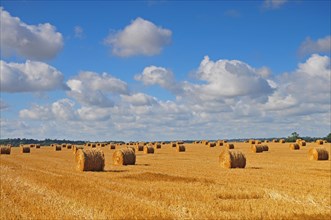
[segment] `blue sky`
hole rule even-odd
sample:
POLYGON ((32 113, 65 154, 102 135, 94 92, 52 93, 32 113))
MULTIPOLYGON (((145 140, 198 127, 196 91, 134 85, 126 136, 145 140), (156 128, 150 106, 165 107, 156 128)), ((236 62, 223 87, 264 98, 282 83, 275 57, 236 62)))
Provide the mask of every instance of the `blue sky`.
POLYGON ((295 131, 302 135, 326 136, 330 131, 330 1, 268 1, 150 1, 128 2, 85 1, 55 2, 29 1, 1 1, 1 137, 54 138, 93 140, 152 140, 207 139, 286 136, 295 131))

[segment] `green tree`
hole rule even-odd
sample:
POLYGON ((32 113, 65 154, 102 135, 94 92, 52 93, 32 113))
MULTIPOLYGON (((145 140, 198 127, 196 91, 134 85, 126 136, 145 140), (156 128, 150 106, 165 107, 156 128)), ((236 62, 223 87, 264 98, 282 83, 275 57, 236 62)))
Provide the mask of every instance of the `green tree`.
POLYGON ((296 132, 294 132, 290 135, 292 136, 289 136, 286 140, 286 142, 294 142, 298 139, 300 138, 298 133, 296 132))
POLYGON ((331 133, 329 133, 325 138, 328 143, 331 143, 331 133))

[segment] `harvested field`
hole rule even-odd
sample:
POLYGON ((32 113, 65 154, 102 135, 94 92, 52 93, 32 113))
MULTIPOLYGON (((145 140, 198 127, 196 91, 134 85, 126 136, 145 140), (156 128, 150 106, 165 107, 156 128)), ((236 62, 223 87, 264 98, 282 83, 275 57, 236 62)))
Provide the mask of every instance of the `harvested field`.
MULTIPOLYGON (((69 150, 56 151, 50 147, 43 146, 39 149, 31 148, 30 154, 22 154, 19 147, 11 147, 11 155, 0 155, 0 171, 1 186, 0 219, 7 219, 331 219, 331 160, 311 160, 307 158, 308 150, 313 147, 319 147, 318 143, 306 143, 307 147, 294 151, 289 150, 289 144, 273 143, 269 142, 269 152, 260 154, 252 153, 250 143, 234 143, 236 151, 242 152, 246 158, 246 165, 244 169, 224 169, 219 162, 219 157, 222 147, 217 146, 210 148, 202 144, 185 144, 186 153, 177 153, 170 144, 165 144, 151 156, 141 151, 136 151, 136 161, 134 166, 115 166, 112 159, 114 151, 107 147, 100 149, 104 152, 105 162, 104 172, 81 172, 76 169, 75 155, 69 150)), ((329 152, 331 147, 328 142, 322 146, 329 152)), ((126 145, 121 145, 117 149, 126 149, 126 145)))

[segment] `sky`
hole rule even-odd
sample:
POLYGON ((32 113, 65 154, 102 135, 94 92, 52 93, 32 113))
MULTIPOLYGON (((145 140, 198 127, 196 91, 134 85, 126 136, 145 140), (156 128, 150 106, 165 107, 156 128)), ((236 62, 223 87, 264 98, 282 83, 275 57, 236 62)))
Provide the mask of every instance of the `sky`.
POLYGON ((49 138, 94 141, 112 140, 135 141, 147 141, 287 137, 294 131, 303 136, 324 137, 331 132, 331 73, 330 68, 331 38, 330 33, 331 1, 281 0, 241 1, 46 1, 7 1, 1 0, 0 66, 1 92, 0 102, 1 116, 0 124, 1 138, 29 138, 42 139, 49 138))

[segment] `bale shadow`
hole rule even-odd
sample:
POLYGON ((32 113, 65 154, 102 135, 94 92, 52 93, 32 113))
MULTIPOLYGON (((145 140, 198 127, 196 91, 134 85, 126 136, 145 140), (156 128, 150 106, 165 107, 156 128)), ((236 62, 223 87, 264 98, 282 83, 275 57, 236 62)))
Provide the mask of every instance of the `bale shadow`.
POLYGON ((262 169, 262 167, 247 167, 247 169, 262 169))
POLYGON ((135 164, 135 166, 150 166, 150 164, 135 164))
POLYGON ((105 170, 102 172, 107 172, 118 173, 127 172, 130 170, 105 170))

